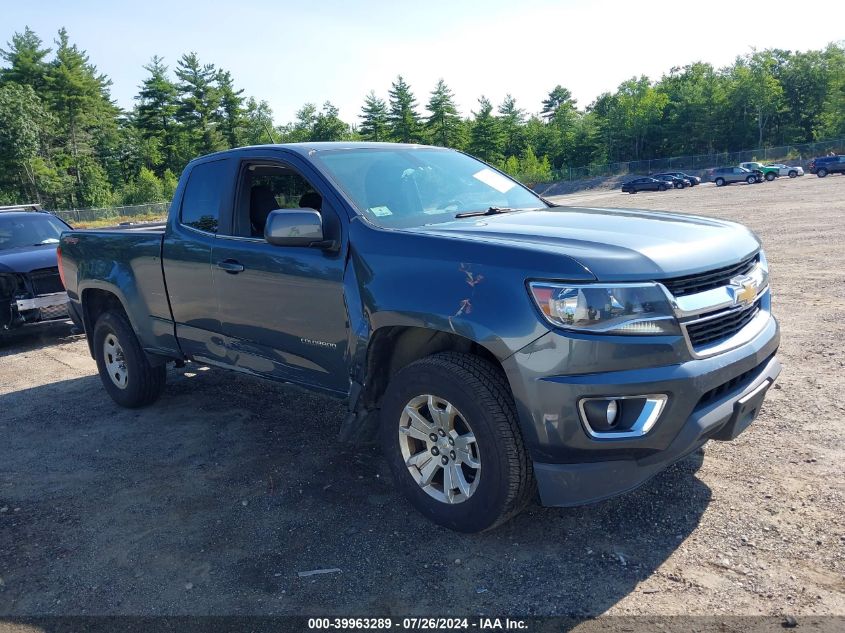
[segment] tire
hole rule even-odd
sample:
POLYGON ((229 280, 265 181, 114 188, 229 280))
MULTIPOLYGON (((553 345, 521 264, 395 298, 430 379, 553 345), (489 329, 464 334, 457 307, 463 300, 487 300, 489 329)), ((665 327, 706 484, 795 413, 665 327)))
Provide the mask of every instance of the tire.
POLYGON ((686 183, 682 182, 678 182, 680 183, 677 183, 673 186, 677 189, 683 189, 686 187, 686 183))
POLYGON ((635 189, 633 189, 628 192, 630 194, 636 194, 637 192, 637 190, 635 189))
POLYGON ((776 176, 773 172, 769 172, 765 174, 765 179, 770 182, 774 180, 775 180, 776 176))
POLYGON ((658 186, 658 191, 665 191, 667 190, 667 186, 663 184, 662 184, 658 186))
POLYGON ((433 522, 456 531, 470 533, 493 529, 517 514, 533 498, 536 488, 532 466, 520 431, 514 402, 506 378, 499 369, 487 361, 472 355, 452 352, 442 352, 419 360, 401 369, 388 385, 381 407, 381 445, 392 472, 397 487, 418 511, 433 522), (474 447, 459 451, 460 441, 471 433, 474 439, 474 447), (461 470, 449 489, 447 494, 446 471, 461 470), (447 420, 442 428, 452 428, 443 436, 434 419, 447 420), (417 426, 412 424, 408 409, 418 411, 417 426), (445 405, 452 405, 454 413, 450 419, 445 405), (445 417, 431 413, 431 405, 445 417), (459 464, 461 454, 471 456, 459 464), (474 460, 478 467, 476 471, 469 463, 474 460), (407 465, 416 457, 417 465, 407 465))
POLYGON ((166 381, 166 368, 164 364, 154 366, 150 364, 125 314, 119 311, 107 311, 99 317, 94 327, 93 340, 95 357, 100 377, 105 389, 116 403, 126 408, 136 408, 148 405, 158 399, 162 392, 166 381))
POLYGON ((758 182, 757 178, 754 176, 749 176, 746 178, 746 182, 749 184, 753 184, 756 182, 758 182))
POLYGON ((797 175, 797 171, 793 170, 792 170, 788 172, 788 177, 791 178, 796 178, 798 174, 797 175))
POLYGON ((714 181, 717 187, 721 187, 725 185, 725 180, 722 178, 718 178, 714 181))
POLYGON ((826 177, 828 175, 828 171, 824 168, 820 168, 817 172, 817 177, 822 178, 826 177))

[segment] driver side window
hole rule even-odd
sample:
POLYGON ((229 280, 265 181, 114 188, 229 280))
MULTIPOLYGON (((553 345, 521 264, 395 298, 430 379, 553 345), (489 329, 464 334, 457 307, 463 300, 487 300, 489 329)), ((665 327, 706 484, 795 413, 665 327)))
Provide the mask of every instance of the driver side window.
POLYGON ((259 164, 248 164, 242 169, 238 197, 233 225, 234 236, 262 239, 267 218, 272 211, 280 209, 311 208, 323 214, 324 232, 326 229, 326 216, 333 214, 323 212, 324 203, 321 194, 298 172, 287 165, 263 163, 259 164))

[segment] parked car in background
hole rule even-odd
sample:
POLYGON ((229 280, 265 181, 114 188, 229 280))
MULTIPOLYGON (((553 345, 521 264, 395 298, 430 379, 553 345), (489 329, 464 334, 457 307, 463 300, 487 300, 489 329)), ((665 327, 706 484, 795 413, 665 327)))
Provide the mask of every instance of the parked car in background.
POLYGON ((778 169, 779 175, 782 176, 788 176, 789 178, 793 178, 804 175, 804 169, 800 166, 790 166, 778 163, 765 164, 765 167, 778 169))
POLYGON ((666 191, 673 184, 651 177, 643 177, 624 183, 622 186, 622 192, 633 194, 642 191, 666 191))
POLYGON ((37 205, 24 205, 15 207, 0 207, 0 341, 13 330, 68 318, 68 299, 59 275, 56 249, 62 232, 72 228, 60 219, 40 209, 37 205))
POLYGON ((762 173, 764 180, 771 181, 777 178, 780 174, 778 168, 766 166, 758 162, 744 162, 739 164, 739 167, 752 171, 759 171, 762 173))
POLYGON ((757 170, 753 171, 740 167, 723 167, 714 169, 711 173, 710 178, 717 186, 723 186, 727 184, 743 182, 750 184, 758 183, 763 181, 763 176, 761 171, 757 170))
POLYGON ((822 178, 826 176, 830 173, 845 173, 845 155, 837 155, 835 156, 830 156, 818 157, 811 160, 808 166, 810 173, 816 174, 818 177, 822 178))
POLYGON ((695 186, 701 183, 701 178, 687 174, 683 172, 664 172, 666 173, 686 180, 689 186, 695 186))
POLYGON ((651 177, 658 180, 662 180, 673 187, 677 189, 683 189, 689 184, 686 179, 680 177, 673 174, 665 173, 661 173, 659 174, 653 174, 651 177))

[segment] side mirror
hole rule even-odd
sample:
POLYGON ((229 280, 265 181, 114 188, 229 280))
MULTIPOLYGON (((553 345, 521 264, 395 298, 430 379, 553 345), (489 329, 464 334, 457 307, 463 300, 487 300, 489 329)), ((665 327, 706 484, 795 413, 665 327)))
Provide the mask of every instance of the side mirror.
POLYGON ((313 246, 322 245, 323 239, 322 219, 320 213, 312 209, 296 208, 298 209, 278 209, 271 212, 267 218, 264 231, 264 237, 268 243, 279 246, 313 246))

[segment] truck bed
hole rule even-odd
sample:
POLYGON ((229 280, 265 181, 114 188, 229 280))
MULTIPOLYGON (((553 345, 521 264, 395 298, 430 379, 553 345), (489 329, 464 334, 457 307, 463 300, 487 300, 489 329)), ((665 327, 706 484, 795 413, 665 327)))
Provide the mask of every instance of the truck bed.
MULTIPOLYGON (((161 257, 164 234, 164 223, 151 224, 118 226, 106 229, 74 230, 63 233, 60 245, 66 289, 71 301, 80 301, 85 293, 110 292, 118 297, 147 351, 178 349, 173 334, 172 318, 165 287, 161 257)), ((92 323, 85 322, 85 328, 93 327, 92 323)))

